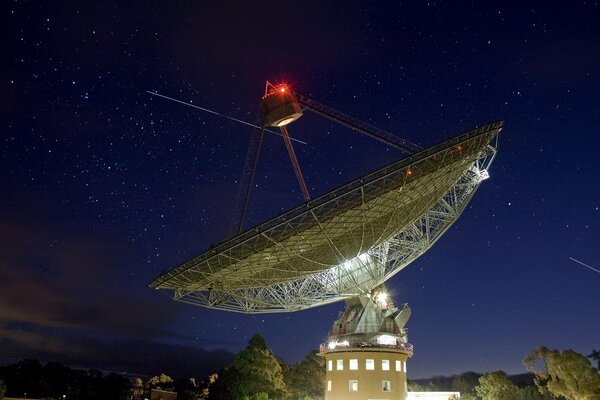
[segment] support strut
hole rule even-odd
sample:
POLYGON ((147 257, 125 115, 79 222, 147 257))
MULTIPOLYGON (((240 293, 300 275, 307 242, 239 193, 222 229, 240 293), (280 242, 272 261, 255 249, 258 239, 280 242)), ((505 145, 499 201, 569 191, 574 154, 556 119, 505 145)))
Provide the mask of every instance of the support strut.
POLYGON ((293 166, 294 171, 302 192, 305 201, 308 202, 310 199, 310 195, 302 173, 297 157, 293 148, 289 134, 287 130, 286 126, 281 126, 280 128, 284 141, 287 150, 291 161, 293 166))

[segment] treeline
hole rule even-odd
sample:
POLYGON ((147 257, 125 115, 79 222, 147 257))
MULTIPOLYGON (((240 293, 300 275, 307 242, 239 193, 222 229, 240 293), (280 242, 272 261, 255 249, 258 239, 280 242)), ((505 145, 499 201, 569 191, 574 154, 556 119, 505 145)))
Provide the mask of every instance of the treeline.
POLYGON ((25 360, 13 365, 0 367, 0 399, 5 396, 14 397, 61 399, 65 398, 74 399, 127 399, 131 386, 131 382, 129 378, 113 373, 105 374, 97 370, 83 370, 73 369, 57 363, 50 362, 44 365, 36 360, 25 360))
MULTIPOLYGON (((176 392, 178 400, 323 400, 325 388, 325 360, 314 351, 299 363, 288 365, 273 354, 262 337, 255 334, 246 347, 236 355, 233 362, 199 382, 192 378, 174 380, 165 374, 149 377, 127 377, 113 373, 105 374, 97 370, 77 370, 55 363, 42 364, 38 361, 26 360, 10 366, 0 367, 0 400, 6 395, 10 397, 21 397, 51 399, 110 400, 141 400, 149 398, 152 388, 176 392)), ((459 391, 463 400, 600 400, 600 352, 595 350, 588 356, 598 364, 594 367, 588 358, 571 350, 562 351, 539 347, 524 358, 523 363, 530 373, 510 376, 500 370, 482 374, 469 372, 456 376, 409 381, 408 391, 459 391)))
POLYGON ((289 365, 274 355, 260 335, 255 335, 250 340, 246 348, 235 356, 233 363, 224 367, 197 384, 194 379, 182 381, 178 384, 165 375, 144 380, 138 378, 133 381, 131 400, 141 400, 145 399, 150 388, 159 388, 163 390, 176 391, 178 400, 265 400, 269 399, 286 400, 320 400, 324 399, 325 381, 325 368, 324 359, 318 355, 316 350, 309 353, 305 359, 298 363, 289 365))
MULTIPOLYGON (((481 377, 485 374, 469 371, 459 375, 449 376, 435 376, 431 378, 421 379, 408 379, 408 391, 457 391, 463 393, 468 393, 474 391, 474 387, 478 385, 480 376, 481 377)), ((519 387, 530 386, 534 386, 534 379, 535 375, 532 373, 524 373, 526 374, 507 375, 508 379, 515 385, 519 387)))
POLYGON ((462 400, 600 400, 600 352, 595 350, 587 357, 571 350, 552 350, 545 347, 538 347, 524 358, 523 363, 530 373, 510 376, 502 371, 495 371, 484 374, 469 372, 454 377, 436 377, 427 379, 408 381, 408 391, 460 391, 462 400), (596 362, 595 368, 588 358, 596 362))
POLYGON ((272 353, 261 336, 255 335, 249 342, 248 346, 235 356, 234 362, 200 381, 193 378, 173 379, 165 374, 148 377, 129 377, 113 373, 106 373, 93 369, 89 370, 73 369, 57 363, 48 362, 44 365, 36 360, 25 360, 13 365, 0 367, 0 400, 5 396, 47 399, 112 400, 141 400, 150 398, 151 389, 157 389, 176 392, 178 400, 199 400, 264 399, 268 398, 286 400, 311 398, 316 400, 324 398, 325 373, 324 360, 318 355, 316 350, 308 354, 304 360, 296 364, 288 365, 272 353))
MULTIPOLYGON (((461 400, 470 400, 481 399, 477 395, 477 389, 480 385, 480 379, 485 376, 491 376, 492 373, 484 374, 470 371, 454 376, 438 376, 426 379, 408 380, 408 391, 418 392, 425 391, 461 392, 461 400)), ((534 382, 536 376, 532 373, 520 374, 508 376, 501 371, 497 371, 493 374, 504 374, 509 384, 517 388, 519 395, 519 400, 540 399, 544 398, 529 395, 530 392, 538 392, 534 382)), ((489 378, 484 378, 484 382, 489 378)))

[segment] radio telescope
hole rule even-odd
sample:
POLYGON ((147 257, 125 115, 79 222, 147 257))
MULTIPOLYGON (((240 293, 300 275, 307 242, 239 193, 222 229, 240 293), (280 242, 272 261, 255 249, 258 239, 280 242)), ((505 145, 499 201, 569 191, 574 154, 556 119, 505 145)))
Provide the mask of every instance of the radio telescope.
POLYGON ((498 134, 504 123, 500 121, 474 129, 426 149, 353 118, 293 91, 286 84, 274 85, 267 82, 257 122, 246 157, 236 205, 236 235, 159 276, 149 286, 173 292, 174 300, 209 308, 245 313, 294 312, 346 299, 346 309, 334 322, 328 336, 328 343, 321 344, 320 351, 326 362, 326 383, 325 400, 364 400, 384 397, 389 400, 407 400, 406 360, 413 355, 413 347, 408 341, 405 326, 412 312, 407 304, 396 308, 384 289, 385 282, 427 251, 459 217, 481 183, 489 177, 488 170, 496 154, 498 134), (406 157, 312 200, 286 126, 299 119, 305 111, 310 111, 407 153, 406 157), (243 223, 264 133, 268 127, 279 128, 305 201, 299 206, 250 229, 244 230, 243 223))
POLYGON ((265 127, 280 128, 306 201, 301 205, 255 227, 245 230, 161 275, 149 284, 153 288, 172 291, 174 300, 209 308, 246 313, 265 313, 297 311, 371 293, 429 249, 458 218, 483 180, 488 178, 488 169, 496 154, 497 136, 503 125, 501 120, 464 133, 424 150, 400 138, 352 118, 293 91, 285 84, 273 85, 268 82, 261 105, 260 127, 253 136, 245 167, 246 188, 242 185, 242 221, 265 127), (308 110, 406 152, 409 156, 364 176, 314 199, 310 198, 287 131, 287 125, 297 120, 308 110))

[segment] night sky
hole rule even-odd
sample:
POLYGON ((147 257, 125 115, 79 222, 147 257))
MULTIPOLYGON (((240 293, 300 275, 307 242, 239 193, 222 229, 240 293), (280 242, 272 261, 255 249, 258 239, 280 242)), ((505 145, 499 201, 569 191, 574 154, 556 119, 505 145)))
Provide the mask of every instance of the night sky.
MULTIPOLYGON (((203 377, 244 347, 254 332, 264 335, 274 352, 288 362, 297 362, 324 340, 343 303, 290 314, 246 315, 209 310, 175 302, 147 286, 160 273, 200 253, 226 237, 251 128, 146 93, 151 90, 253 123, 266 80, 285 82, 309 97, 425 147, 486 123, 505 119, 497 157, 489 175, 460 219, 431 250, 387 283, 398 303, 409 303, 414 313, 407 326, 416 351, 408 366, 409 378, 501 369, 511 373, 523 372, 522 358, 537 345, 589 353, 600 345, 600 274, 572 261, 569 256, 600 269, 600 5, 598 1, 546 2, 346 2, 187 2, 38 2, 4 1, 0 5, 0 133, 0 362, 7 363, 29 358, 136 373, 166 373, 203 377)), ((308 143, 294 145, 312 195, 318 195, 404 156, 401 152, 309 113, 288 128, 292 136, 308 143)), ((281 137, 266 135, 247 224, 257 224, 303 201, 281 137)))

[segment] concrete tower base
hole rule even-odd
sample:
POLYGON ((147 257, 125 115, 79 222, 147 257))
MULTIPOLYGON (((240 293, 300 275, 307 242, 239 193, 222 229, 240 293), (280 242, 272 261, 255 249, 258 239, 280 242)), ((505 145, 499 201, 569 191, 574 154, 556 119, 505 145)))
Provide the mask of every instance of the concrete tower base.
POLYGON ((325 400, 407 400, 407 392, 406 361, 412 353, 398 348, 337 348, 333 350, 326 350, 321 353, 326 359, 326 385, 325 400))

